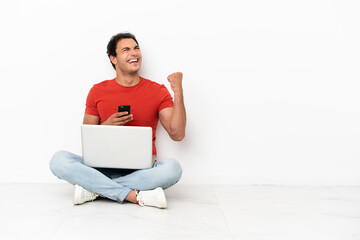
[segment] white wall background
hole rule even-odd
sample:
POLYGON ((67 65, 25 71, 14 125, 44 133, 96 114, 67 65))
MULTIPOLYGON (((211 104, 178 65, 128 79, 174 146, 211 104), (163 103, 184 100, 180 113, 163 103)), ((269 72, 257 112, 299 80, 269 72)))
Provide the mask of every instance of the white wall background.
POLYGON ((159 156, 173 156, 181 162, 184 170, 183 183, 291 184, 360 184, 360 56, 360 2, 343 0, 253 1, 165 1, 118 1, 96 1, 0 0, 0 81, 0 125, 1 153, 0 182, 61 182, 49 171, 48 162, 54 152, 63 148, 81 155, 80 130, 87 94, 92 85, 115 76, 106 54, 106 46, 111 36, 121 31, 129 31, 137 35, 143 54, 142 76, 167 85, 166 76, 175 71, 182 71, 184 75, 185 100, 188 116, 187 137, 182 143, 173 143, 161 128, 158 133, 159 156))

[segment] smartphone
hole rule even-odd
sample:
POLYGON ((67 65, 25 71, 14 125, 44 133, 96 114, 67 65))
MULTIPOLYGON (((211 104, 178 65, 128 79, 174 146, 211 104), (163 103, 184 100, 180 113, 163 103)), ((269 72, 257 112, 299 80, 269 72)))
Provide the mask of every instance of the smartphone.
POLYGON ((118 112, 128 112, 128 114, 123 116, 126 116, 130 114, 130 105, 119 105, 118 108, 118 112))

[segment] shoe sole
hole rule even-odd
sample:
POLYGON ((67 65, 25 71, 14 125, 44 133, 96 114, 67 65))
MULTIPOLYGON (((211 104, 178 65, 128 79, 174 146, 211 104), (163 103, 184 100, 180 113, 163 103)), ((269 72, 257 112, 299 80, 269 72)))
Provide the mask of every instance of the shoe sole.
POLYGON ((79 196, 79 194, 81 195, 81 189, 78 189, 81 187, 77 185, 75 185, 74 190, 73 204, 75 205, 79 205, 85 203, 83 202, 78 202, 77 199, 79 199, 81 196, 79 196))

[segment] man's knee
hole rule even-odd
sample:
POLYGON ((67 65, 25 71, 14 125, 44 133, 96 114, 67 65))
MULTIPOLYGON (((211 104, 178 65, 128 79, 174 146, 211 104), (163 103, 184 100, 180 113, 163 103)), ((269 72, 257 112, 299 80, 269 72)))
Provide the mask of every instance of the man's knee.
POLYGON ((168 174, 169 178, 171 178, 171 181, 175 183, 179 181, 181 179, 182 173, 182 168, 178 161, 175 159, 167 159, 166 162, 166 171, 168 174))
POLYGON ((57 151, 52 157, 49 163, 50 169, 53 173, 55 175, 59 177, 61 177, 61 176, 65 170, 64 169, 64 164, 69 154, 69 152, 65 151, 57 151))

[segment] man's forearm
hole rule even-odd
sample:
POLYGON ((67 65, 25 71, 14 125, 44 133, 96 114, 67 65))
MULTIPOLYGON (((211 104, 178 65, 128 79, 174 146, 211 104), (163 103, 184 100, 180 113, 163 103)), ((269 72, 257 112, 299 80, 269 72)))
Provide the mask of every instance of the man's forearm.
POLYGON ((180 141, 185 137, 186 117, 186 112, 184 103, 183 94, 182 90, 180 91, 174 92, 174 107, 172 116, 170 126, 171 135, 173 140, 180 141))

